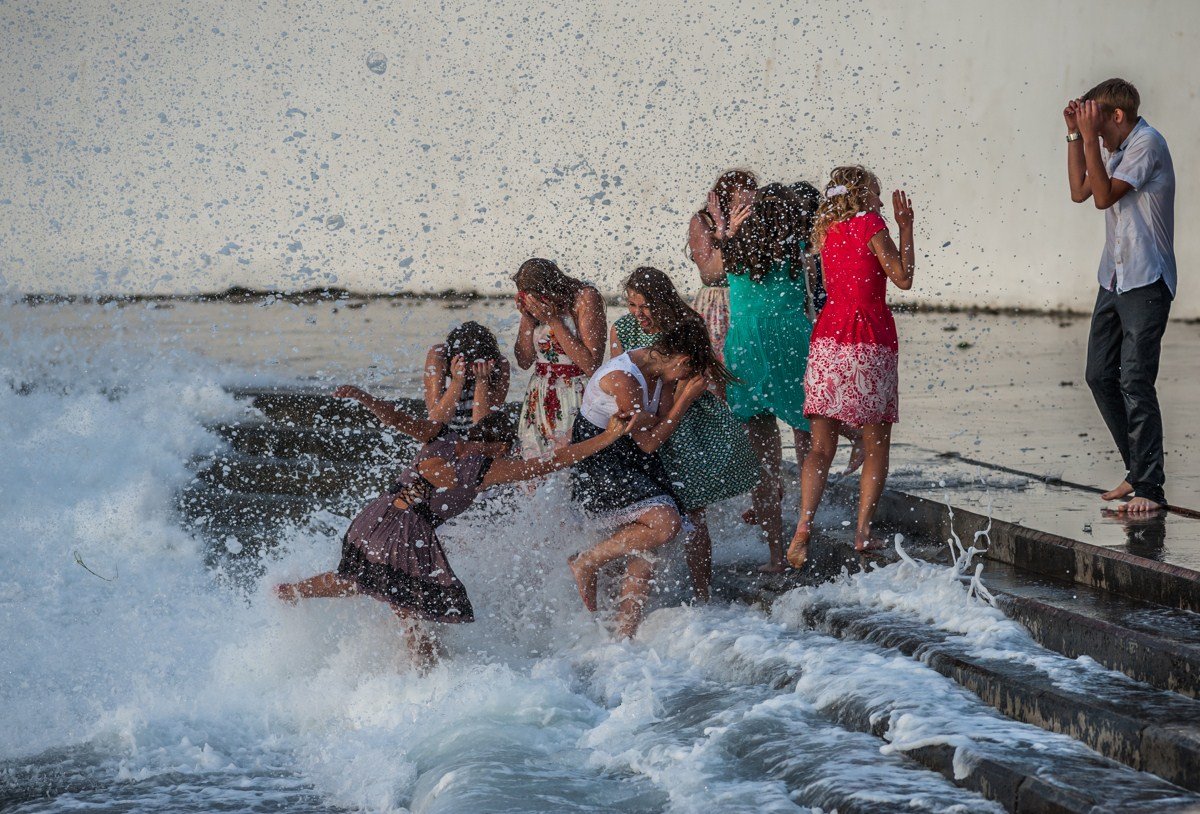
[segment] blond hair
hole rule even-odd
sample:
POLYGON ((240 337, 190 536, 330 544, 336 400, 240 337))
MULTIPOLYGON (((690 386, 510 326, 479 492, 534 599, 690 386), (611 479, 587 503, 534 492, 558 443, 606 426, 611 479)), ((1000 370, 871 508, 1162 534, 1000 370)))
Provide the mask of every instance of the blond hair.
POLYGON ((871 186, 880 186, 877 177, 870 171, 859 165, 837 167, 831 172, 829 181, 826 185, 823 199, 818 208, 812 232, 812 238, 814 249, 819 252, 822 248, 829 229, 832 225, 871 209, 871 186))

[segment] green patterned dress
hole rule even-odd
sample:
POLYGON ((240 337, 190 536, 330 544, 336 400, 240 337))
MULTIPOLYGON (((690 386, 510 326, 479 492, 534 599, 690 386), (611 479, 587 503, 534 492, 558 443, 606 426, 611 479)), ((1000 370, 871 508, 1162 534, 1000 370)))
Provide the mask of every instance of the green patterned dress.
MULTIPOLYGON (((759 475, 759 462, 750 445, 745 426, 735 418, 724 402, 711 393, 706 393, 693 403, 675 430, 659 450, 659 455, 671 479, 674 490, 683 510, 689 512, 718 501, 748 492, 757 482, 759 475)), ((657 335, 644 332, 631 314, 617 319, 613 326, 617 337, 626 351, 648 346, 657 335)))

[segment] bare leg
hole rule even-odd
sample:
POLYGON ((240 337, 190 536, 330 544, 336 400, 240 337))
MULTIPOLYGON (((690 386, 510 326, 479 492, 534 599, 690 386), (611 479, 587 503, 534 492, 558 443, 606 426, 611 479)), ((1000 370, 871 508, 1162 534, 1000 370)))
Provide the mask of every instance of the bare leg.
POLYGON ((630 558, 621 587, 617 616, 617 638, 634 638, 642 620, 653 574, 653 567, 647 560, 636 556, 630 558))
POLYGON ((851 442, 850 456, 842 475, 849 475, 856 471, 863 465, 866 455, 864 447, 862 430, 842 424, 838 430, 841 435, 851 442))
POLYGON ((1124 480, 1118 486, 1111 490, 1102 494, 1102 500, 1108 501, 1119 500, 1127 497, 1133 494, 1134 488, 1128 481, 1124 480))
POLYGON ((435 632, 427 627, 424 622, 401 609, 397 609, 396 613, 403 625, 405 638, 410 657, 418 672, 423 675, 429 672, 438 662, 442 654, 442 650, 435 632))
POLYGON ((772 573, 784 570, 781 509, 782 497, 781 466, 782 450, 777 420, 772 414, 755 416, 747 424, 751 443, 760 461, 760 480, 751 492, 755 514, 769 549, 769 561, 759 570, 772 573))
POLYGON ((689 519, 696 528, 696 532, 685 542, 685 554, 688 568, 692 579, 695 598, 700 604, 709 602, 712 571, 712 544, 704 509, 698 509, 688 514, 689 519))
POLYGON ((863 428, 863 444, 865 456, 860 484, 860 498, 855 540, 855 550, 860 551, 874 550, 884 547, 884 543, 871 539, 871 524, 880 498, 886 483, 889 469, 891 424, 869 425, 863 428))
POLYGON ((278 597, 294 605, 301 598, 345 597, 358 593, 356 584, 352 581, 341 577, 333 572, 326 572, 295 583, 282 583, 274 588, 278 597))
POLYGON ((597 590, 596 581, 599 570, 606 564, 617 558, 639 551, 651 550, 669 542, 680 530, 680 518, 676 509, 665 506, 655 506, 645 511, 633 522, 621 527, 609 537, 587 550, 572 556, 568 561, 575 577, 580 595, 587 610, 594 612, 597 606, 596 594, 597 590))
POLYGON ((822 499, 829 470, 836 452, 838 421, 822 417, 814 417, 810 420, 812 447, 802 466, 801 507, 797 527, 788 550, 787 560, 792 567, 801 568, 807 561, 813 519, 822 499))

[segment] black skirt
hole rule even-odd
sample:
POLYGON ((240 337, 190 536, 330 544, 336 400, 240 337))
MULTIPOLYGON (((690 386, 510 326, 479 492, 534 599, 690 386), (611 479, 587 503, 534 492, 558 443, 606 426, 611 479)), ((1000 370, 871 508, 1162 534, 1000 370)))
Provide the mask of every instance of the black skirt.
MULTIPOLYGON (((603 450, 583 460, 572 468, 572 497, 590 514, 604 514, 619 511, 635 504, 656 498, 666 498, 678 503, 668 475, 657 454, 643 452, 629 436, 624 436, 603 450)), ((602 430, 580 415, 575 420, 572 435, 572 443, 578 443, 601 434, 602 430)))

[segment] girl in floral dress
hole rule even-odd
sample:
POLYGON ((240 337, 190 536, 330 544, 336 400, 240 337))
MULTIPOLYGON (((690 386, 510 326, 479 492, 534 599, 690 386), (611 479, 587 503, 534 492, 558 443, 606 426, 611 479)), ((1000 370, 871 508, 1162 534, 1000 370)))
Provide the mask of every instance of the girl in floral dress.
POLYGON ((871 523, 888 474, 891 428, 898 419, 898 345, 895 323, 885 298, 888 279, 903 291, 911 288, 914 274, 913 211, 905 192, 898 190, 892 196, 893 213, 899 229, 900 247, 895 246, 881 215, 880 185, 875 175, 860 166, 846 166, 833 171, 812 233, 821 255, 828 300, 812 333, 805 384, 805 414, 810 421, 812 448, 802 468, 802 512, 786 558, 797 569, 806 563, 812 522, 821 499, 836 447, 839 425, 862 429, 864 453, 855 541, 855 550, 864 551, 882 546, 871 538, 871 523))
POLYGON ((518 290, 516 301, 521 320, 514 354, 521 369, 533 369, 522 407, 518 429, 518 448, 522 457, 530 459, 543 457, 568 444, 587 380, 603 362, 605 337, 607 326, 603 300, 595 287, 566 275, 551 261, 534 257, 524 263, 513 278, 518 290))
MULTIPOLYGON (((688 407, 679 424, 657 451, 672 484, 679 506, 695 528, 685 544, 685 552, 696 598, 703 603, 708 600, 712 569, 712 543, 706 520, 705 506, 749 491, 758 480, 758 463, 743 424, 735 418, 724 401, 705 391, 688 407)), ((625 291, 630 313, 617 319, 610 331, 610 351, 613 359, 633 349, 651 346, 662 332, 685 320, 700 321, 699 315, 683 301, 671 280, 663 271, 650 267, 640 267, 625 280, 625 291)))

